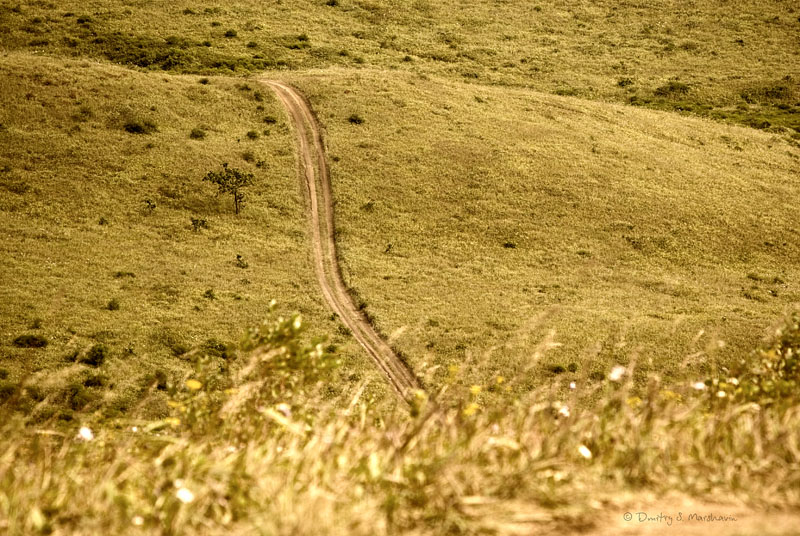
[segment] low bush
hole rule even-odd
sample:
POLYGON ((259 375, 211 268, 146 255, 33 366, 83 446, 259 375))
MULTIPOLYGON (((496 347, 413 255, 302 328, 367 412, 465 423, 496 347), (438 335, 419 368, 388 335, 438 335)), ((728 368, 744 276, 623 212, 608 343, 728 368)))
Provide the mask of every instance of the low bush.
POLYGON ((0 405, 1 405, 11 398, 16 393, 18 388, 16 384, 10 381, 3 379, 0 382, 0 405))
POLYGON ((78 362, 93 367, 98 367, 102 365, 109 356, 110 352, 107 346, 101 343, 93 345, 84 355, 78 357, 78 362))
POLYGON ((655 89, 653 93, 657 96, 668 98, 688 94, 690 90, 690 86, 684 83, 677 81, 671 81, 666 84, 655 89))
POLYGON ((123 128, 126 132, 133 134, 151 134, 158 131, 156 124, 149 120, 130 119, 124 123, 123 128))
POLYGON ((192 217, 191 222, 192 228, 194 232, 198 232, 202 229, 208 229, 208 221, 204 218, 196 217, 192 217))
POLYGON ((795 312, 773 331, 772 340, 731 367, 722 367, 723 374, 706 381, 710 395, 719 399, 731 398, 745 402, 754 402, 762 406, 797 404, 800 400, 800 313, 795 312))
POLYGON ((48 342, 46 338, 40 335, 32 334, 24 334, 26 335, 21 335, 15 338, 13 342, 14 345, 21 348, 42 348, 47 346, 48 342))

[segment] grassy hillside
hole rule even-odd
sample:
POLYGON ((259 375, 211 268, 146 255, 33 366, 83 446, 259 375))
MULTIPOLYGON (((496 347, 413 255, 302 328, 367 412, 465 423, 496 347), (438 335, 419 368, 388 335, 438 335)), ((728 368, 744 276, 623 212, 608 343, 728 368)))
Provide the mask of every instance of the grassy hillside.
POLYGON ((290 78, 307 93, 327 127, 342 257, 348 278, 385 334, 398 332, 397 345, 415 364, 441 365, 440 378, 450 366, 476 360, 485 371, 474 380, 486 383, 495 374, 520 378, 526 385, 564 371, 558 382, 564 385, 578 377, 601 378, 614 363, 638 359, 640 366, 678 377, 742 356, 766 333, 766 329, 800 298, 798 228, 794 201, 799 193, 800 151, 779 136, 663 113, 517 90, 483 87, 422 76, 368 71, 327 70, 290 78), (555 329, 554 341, 563 344, 543 357, 531 349, 555 329), (355 114, 364 122, 355 125, 348 119, 355 114))
POLYGON ((498 2, 467 1, 321 0, 270 2, 243 0, 228 2, 83 2, 4 2, 0 7, 0 23, 6 30, 0 40, 1 47, 47 54, 89 56, 144 68, 199 72, 255 72, 269 68, 303 69, 335 65, 355 69, 380 67, 433 74, 472 83, 532 88, 543 91, 697 113, 757 126, 798 133, 800 97, 800 11, 791 2, 743 0, 721 2, 703 1, 685 5, 663 0, 641 3, 613 1, 513 0, 498 2))
POLYGON ((120 1, 0 2, 0 437, 0 532, 12 534, 319 534, 415 534, 640 533, 665 527, 627 523, 625 511, 734 515, 738 523, 716 520, 672 527, 681 533, 794 534, 800 502, 799 313, 781 322, 800 302, 800 45, 800 10, 787 1, 672 2, 341 0, 194 2, 120 1), (326 306, 313 271, 295 137, 285 112, 261 78, 290 82, 309 98, 324 130, 333 186, 339 263, 357 305, 426 383, 407 407, 394 399, 366 355, 326 306), (242 214, 203 177, 225 164, 254 176, 242 214))
MULTIPOLYGON (((10 383, 25 379, 40 386, 29 404, 47 399, 34 413, 34 419, 50 418, 55 407, 64 407, 68 419, 72 410, 91 411, 101 406, 111 416, 130 409, 153 378, 176 379, 187 367, 184 353, 198 346, 217 355, 265 316, 272 298, 280 299, 279 312, 300 311, 322 329, 316 333, 338 333, 318 293, 309 258, 302 194, 296 172, 293 142, 274 97, 254 83, 233 79, 146 75, 87 61, 55 60, 11 54, 0 61, 3 86, 0 95, 0 227, 4 228, 0 249, 2 368, 10 383), (222 162, 255 173, 246 208, 236 217, 231 196, 217 196, 215 187, 202 180, 207 172, 221 169, 222 162), (99 344, 106 349, 107 362, 98 368, 78 364, 99 344), (41 349, 13 342, 24 335, 40 336, 50 344, 41 349), (60 369, 62 373, 48 380, 48 372, 60 369)), ((356 360, 347 371, 358 379, 364 361, 350 339, 337 334, 328 343, 342 345, 343 357, 356 360)), ((152 411, 164 413, 163 395, 152 411)))

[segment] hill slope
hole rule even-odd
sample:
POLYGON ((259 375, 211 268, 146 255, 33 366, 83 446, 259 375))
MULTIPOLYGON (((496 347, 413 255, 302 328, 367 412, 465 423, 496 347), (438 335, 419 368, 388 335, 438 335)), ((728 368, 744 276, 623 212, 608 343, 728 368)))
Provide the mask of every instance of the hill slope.
POLYGON ((775 319, 800 298, 797 269, 800 253, 794 203, 799 188, 800 152, 781 137, 702 120, 521 90, 481 87, 422 76, 387 72, 329 70, 288 77, 306 92, 327 128, 341 254, 346 274, 385 334, 403 330, 396 343, 417 364, 455 365, 471 359, 483 360, 492 373, 507 376, 531 366, 558 372, 578 364, 579 374, 601 373, 611 364, 638 356, 643 363, 670 374, 692 353, 691 368, 711 366, 717 353, 723 361, 748 352, 775 319), (541 364, 531 359, 531 349, 551 327, 562 345, 541 364), (719 339, 729 344, 720 352, 719 339))
MULTIPOLYGON (((256 325, 267 316, 271 298, 280 300, 278 312, 300 311, 319 328, 315 335, 339 332, 318 291, 310 262, 304 202, 295 166, 294 144, 275 97, 256 83, 218 77, 213 80, 139 73, 86 61, 64 61, 13 54, 0 59, 3 86, 0 95, 0 225, 4 234, 0 246, 0 335, 2 342, 0 365, 12 383, 24 379, 43 385, 31 403, 45 399, 66 411, 104 407, 111 415, 129 410, 156 375, 178 380, 188 367, 185 352, 197 346, 216 354, 226 354, 226 345, 237 341, 246 327, 256 325), (223 162, 256 174, 245 211, 235 217, 230 196, 217 196, 214 186, 201 180, 207 172, 220 169, 223 162), (77 364, 94 345, 105 345, 108 362, 95 372, 77 364), (22 334, 44 337, 50 344, 42 349, 15 347, 14 340, 22 334), (49 372, 63 369, 63 373, 46 382, 49 372)), ((353 342, 340 333, 331 338, 347 360, 356 360, 348 370, 354 381, 374 373, 353 342)), ((53 407, 45 402, 37 419, 52 417, 53 407)), ((153 410, 164 414, 163 400, 153 410)))

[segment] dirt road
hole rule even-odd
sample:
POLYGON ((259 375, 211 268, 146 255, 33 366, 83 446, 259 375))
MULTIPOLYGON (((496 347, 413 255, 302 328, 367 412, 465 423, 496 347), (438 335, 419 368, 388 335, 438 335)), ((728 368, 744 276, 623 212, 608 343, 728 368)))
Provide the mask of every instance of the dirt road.
POLYGON ((314 267, 324 298, 383 373, 396 392, 405 400, 409 400, 415 390, 420 388, 419 382, 409 368, 379 335, 356 306, 347 291, 339 268, 334 235, 334 218, 331 182, 324 149, 321 127, 308 102, 297 90, 282 82, 270 80, 260 80, 274 91, 286 109, 297 136, 300 166, 299 171, 306 187, 307 208, 311 232, 314 267))

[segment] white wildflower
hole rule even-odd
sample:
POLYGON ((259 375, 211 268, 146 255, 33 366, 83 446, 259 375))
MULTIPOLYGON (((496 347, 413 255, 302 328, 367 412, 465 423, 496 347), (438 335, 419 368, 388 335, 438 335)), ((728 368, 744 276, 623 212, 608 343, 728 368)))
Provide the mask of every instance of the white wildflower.
POLYGON ((728 395, 727 394, 725 391, 719 390, 721 391, 718 391, 716 396, 719 398, 724 398, 728 395))
POLYGON ((730 378, 728 379, 728 383, 733 384, 731 385, 737 386, 739 385, 739 381, 738 379, 734 377, 735 378, 730 378))
POLYGON ((706 386, 704 382, 699 382, 699 381, 692 384, 692 388, 698 391, 706 390, 706 386))
POLYGON ((179 500, 185 504, 191 503, 195 498, 193 492, 187 488, 181 487, 176 491, 176 496, 179 500))
POLYGON ((572 381, 574 382, 570 382, 569 387, 569 388, 573 390, 576 389, 576 382, 572 381))
POLYGON ((144 523, 144 518, 141 516, 137 515, 132 518, 132 524, 136 526, 142 526, 144 523))
POLYGON ((625 374, 626 370, 624 366, 616 365, 611 371, 608 375, 608 379, 613 382, 619 382, 625 374))
POLYGON ((280 403, 276 405, 276 410, 288 418, 292 416, 291 407, 286 403, 280 403))
POLYGON ((582 444, 578 446, 578 450, 579 454, 586 459, 591 459, 593 455, 592 454, 591 450, 587 447, 582 444))
POLYGON ((78 438, 79 438, 86 441, 90 441, 94 439, 94 435, 91 429, 87 427, 81 427, 79 430, 78 434, 78 438))
POLYGON ((567 406, 563 406, 558 410, 558 414, 566 418, 570 417, 570 411, 568 407, 567 406))

